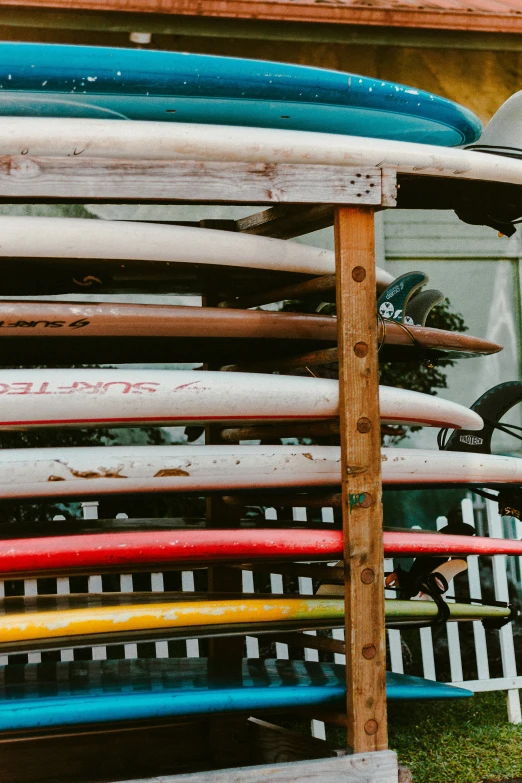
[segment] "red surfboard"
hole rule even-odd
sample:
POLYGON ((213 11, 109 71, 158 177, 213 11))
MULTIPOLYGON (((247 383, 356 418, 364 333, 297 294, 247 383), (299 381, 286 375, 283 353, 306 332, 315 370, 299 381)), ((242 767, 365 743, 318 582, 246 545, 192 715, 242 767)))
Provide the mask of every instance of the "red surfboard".
MULTIPOLYGON (((246 562, 264 560, 324 560, 340 558, 342 554, 342 532, 337 530, 273 529, 208 529, 186 530, 173 529, 130 532, 108 532, 7 540, 0 541, 0 576, 36 574, 81 573, 104 571, 132 571, 158 567, 171 567, 176 565, 213 564, 221 562, 246 562)), ((452 556, 505 554, 522 556, 522 541, 429 533, 386 531, 384 535, 385 556, 437 555, 452 556)))

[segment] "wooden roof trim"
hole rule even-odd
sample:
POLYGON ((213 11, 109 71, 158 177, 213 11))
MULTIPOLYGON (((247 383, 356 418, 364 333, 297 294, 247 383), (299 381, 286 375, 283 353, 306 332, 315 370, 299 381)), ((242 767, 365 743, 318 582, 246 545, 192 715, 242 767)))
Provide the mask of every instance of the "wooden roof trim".
POLYGON ((408 7, 408 0, 394 6, 393 0, 368 0, 367 4, 338 0, 2 0, 2 6, 16 6, 26 8, 96 11, 216 17, 232 19, 245 19, 286 22, 306 22, 353 25, 454 30, 477 32, 522 33, 522 3, 518 0, 513 0, 511 4, 485 0, 470 0, 462 3, 449 0, 439 0, 440 6, 429 0, 429 7, 421 6, 422 0, 408 7))

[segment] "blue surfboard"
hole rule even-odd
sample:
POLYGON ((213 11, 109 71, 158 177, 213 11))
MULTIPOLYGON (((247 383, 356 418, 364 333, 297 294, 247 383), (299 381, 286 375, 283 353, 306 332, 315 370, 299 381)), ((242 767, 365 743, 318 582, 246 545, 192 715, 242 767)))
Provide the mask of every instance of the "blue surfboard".
MULTIPOLYGON (((210 675, 207 658, 89 661, 12 665, 0 668, 0 732, 117 721, 277 709, 307 707, 342 708, 345 695, 344 666, 301 661, 244 659, 241 676, 233 683, 210 675)), ((472 692, 445 684, 400 674, 387 673, 387 698, 397 700, 458 698, 472 696, 472 692)))
POLYGON ((357 75, 297 65, 185 53, 51 44, 0 43, 0 115, 43 117, 68 117, 149 120, 260 127, 325 132, 451 146, 473 143, 480 135, 482 127, 479 119, 468 110, 444 98, 403 85, 357 75))

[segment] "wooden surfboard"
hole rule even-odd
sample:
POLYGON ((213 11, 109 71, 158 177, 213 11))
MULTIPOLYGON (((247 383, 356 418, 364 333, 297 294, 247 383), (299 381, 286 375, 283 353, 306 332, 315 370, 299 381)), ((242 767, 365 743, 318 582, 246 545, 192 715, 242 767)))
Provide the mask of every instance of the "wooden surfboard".
MULTIPOLYGON (((0 449, 0 492, 3 498, 19 498, 94 497, 98 495, 158 492, 196 492, 205 493, 266 488, 315 487, 338 486, 340 482, 340 449, 333 446, 132 446, 26 449, 0 449)), ((382 453, 383 483, 387 486, 490 486, 522 483, 522 459, 503 456, 409 449, 383 448, 382 453)))
MULTIPOLYGON (((147 529, 130 531, 75 534, 75 524, 67 522, 71 534, 0 540, 0 574, 4 579, 22 576, 49 576, 61 574, 114 572, 121 573, 159 568, 180 568, 197 565, 205 566, 225 562, 246 563, 251 562, 289 560, 323 561, 342 557, 343 545, 342 532, 338 530, 258 529, 230 529, 154 530, 154 521, 143 521, 147 529)), ((522 541, 484 537, 430 533, 384 531, 384 556, 431 556, 503 555, 522 556, 522 541)))
MULTIPOLYGON (((226 364, 233 362, 248 362, 255 355, 258 363, 265 358, 268 372, 279 359, 334 347, 337 339, 337 321, 335 317, 316 314, 163 305, 41 301, 0 301, 0 337, 4 362, 39 364, 42 355, 50 353, 56 363, 89 363, 155 361, 178 362, 209 359, 226 364)), ((380 354, 383 360, 411 361, 417 359, 486 355, 501 350, 499 345, 470 335, 423 327, 409 326, 407 331, 395 322, 387 322, 380 327, 383 344, 380 354)), ((310 356, 307 361, 313 365, 314 359, 310 356)), ((337 361, 332 355, 328 361, 337 361)))
MULTIPOLYGON (((0 429, 15 430, 48 427, 125 427, 141 425, 176 425, 203 422, 241 423, 246 422, 322 420, 339 416, 339 385, 337 380, 309 377, 202 371, 91 369, 47 370, 0 370, 0 429)), ((380 391, 381 420, 388 423, 406 423, 431 426, 482 430, 484 424, 482 418, 471 410, 438 397, 404 389, 381 386, 380 391)))
MULTIPOLYGON (((344 620, 344 598, 319 596, 232 595, 199 593, 162 593, 123 593, 80 594, 5 598, 0 605, 0 653, 11 653, 19 650, 50 649, 168 638, 186 638, 274 632, 284 630, 297 630, 340 627, 344 620)), ((394 627, 429 624, 439 617, 439 610, 434 600, 394 600, 385 601, 386 624, 394 627)), ((501 620, 511 617, 511 607, 450 603, 448 621, 501 620)))
MULTIPOLYGON (((278 709, 299 710, 308 707, 340 710, 345 699, 345 668, 341 665, 304 661, 245 659, 233 683, 215 678, 206 658, 170 658, 162 659, 111 660, 8 665, 12 676, 3 680, 0 686, 0 732, 15 732, 36 729, 196 715, 278 709)), ((474 695, 469 690, 447 684, 406 675, 386 672, 386 693, 389 700, 462 698, 474 695)))

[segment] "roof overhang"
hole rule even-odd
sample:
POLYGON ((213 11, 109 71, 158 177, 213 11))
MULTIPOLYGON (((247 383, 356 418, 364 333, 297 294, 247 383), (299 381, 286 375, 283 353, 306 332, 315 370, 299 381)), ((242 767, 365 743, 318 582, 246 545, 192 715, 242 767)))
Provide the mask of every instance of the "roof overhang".
POLYGON ((3 0, 2 5, 30 9, 74 10, 171 15, 285 22, 431 29, 513 34, 522 32, 522 0, 511 0, 505 3, 498 0, 430 0, 426 4, 419 0, 368 0, 364 3, 359 0, 3 0))

